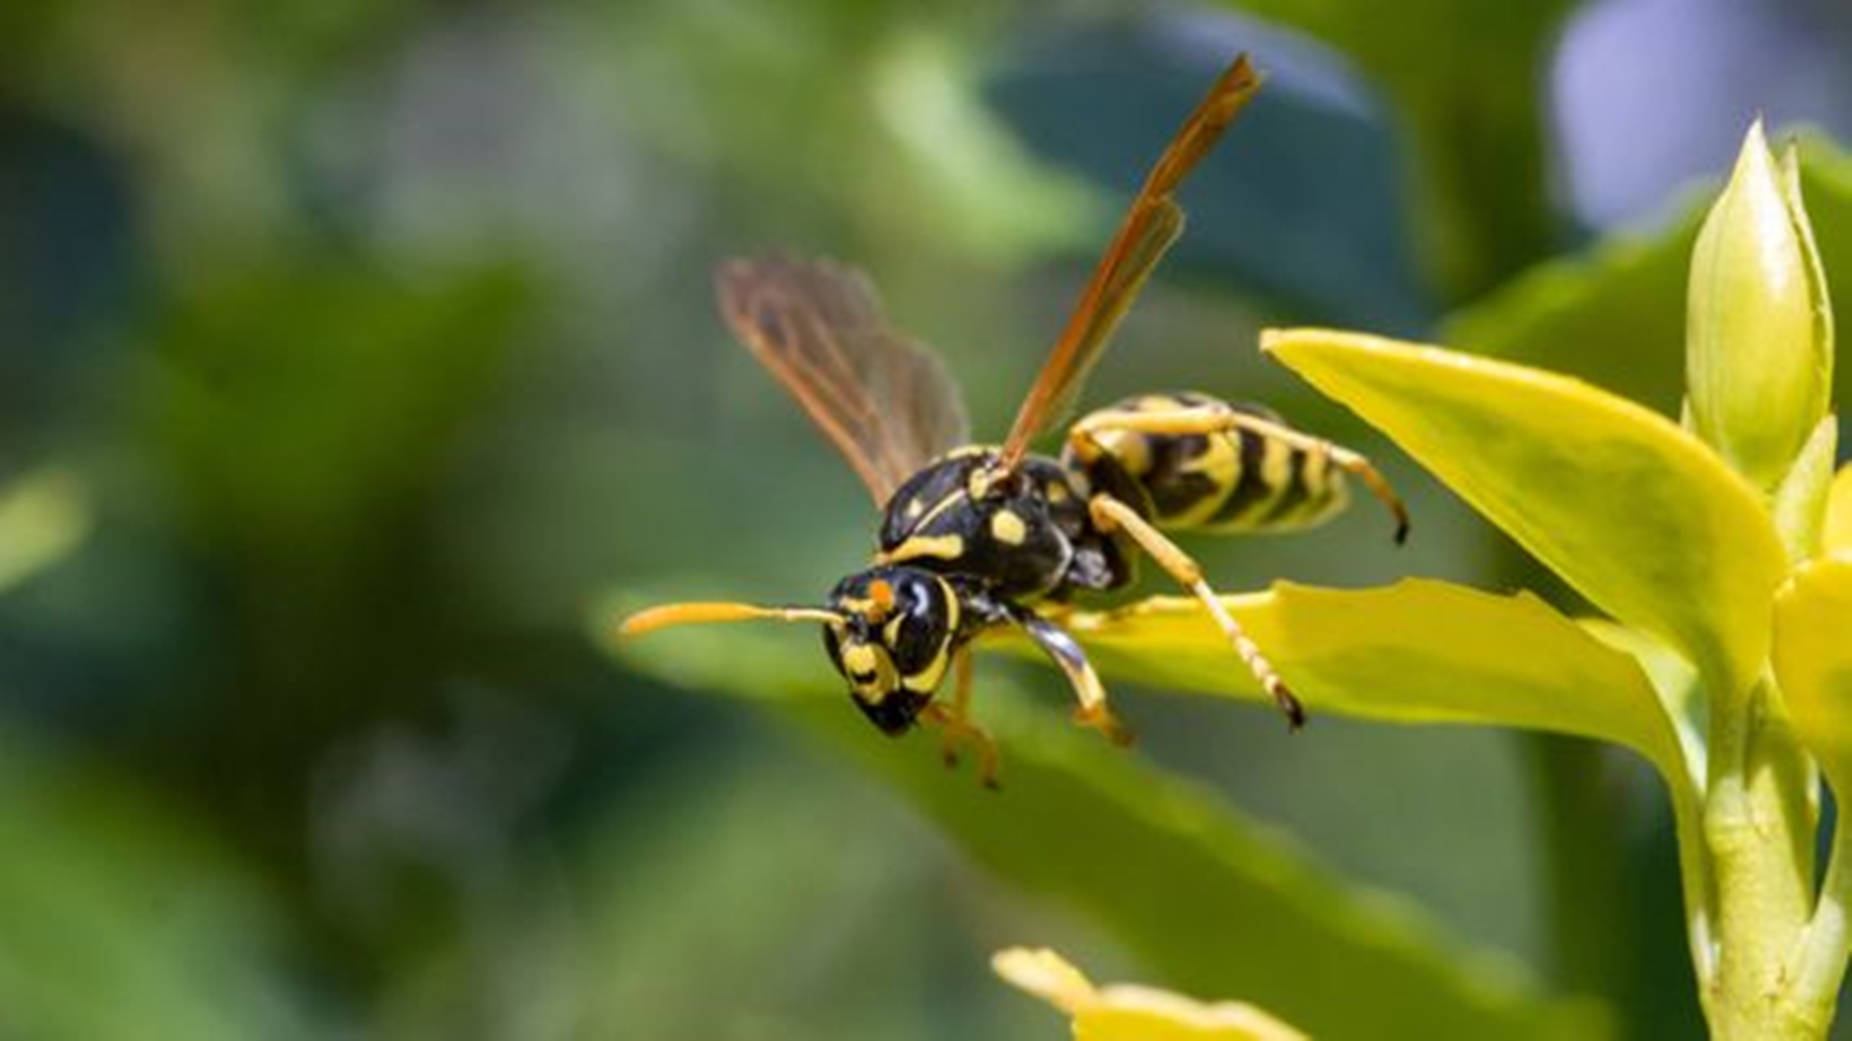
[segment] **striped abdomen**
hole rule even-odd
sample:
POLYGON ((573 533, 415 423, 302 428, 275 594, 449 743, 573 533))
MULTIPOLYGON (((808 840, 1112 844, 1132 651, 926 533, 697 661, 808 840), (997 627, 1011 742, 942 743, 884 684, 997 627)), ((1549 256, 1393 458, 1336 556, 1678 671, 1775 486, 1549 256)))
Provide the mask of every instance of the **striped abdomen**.
MULTIPOLYGON (((1333 465, 1323 442, 1307 438, 1295 444, 1260 430, 1238 428, 1206 433, 1152 433, 1113 428, 1110 414, 1209 408, 1226 409, 1283 427, 1282 419, 1266 407, 1245 403, 1224 403, 1207 395, 1189 392, 1132 397, 1082 419, 1081 426, 1091 427, 1090 441, 1144 490, 1152 521, 1160 527, 1228 533, 1291 531, 1321 523, 1341 510, 1349 500, 1343 472, 1333 465)), ((1084 469, 1097 470, 1101 461, 1069 460, 1084 469)))

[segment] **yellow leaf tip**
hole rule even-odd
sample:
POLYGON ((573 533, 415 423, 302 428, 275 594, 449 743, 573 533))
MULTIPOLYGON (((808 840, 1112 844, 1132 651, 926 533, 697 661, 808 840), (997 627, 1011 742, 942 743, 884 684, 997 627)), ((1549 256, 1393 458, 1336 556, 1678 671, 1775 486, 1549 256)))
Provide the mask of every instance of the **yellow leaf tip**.
POLYGON ((1041 998, 1067 1015, 1074 1016, 1097 1001, 1097 993, 1091 981, 1074 966, 1053 950, 1046 948, 1011 947, 995 952, 991 959, 992 970, 1005 981, 1029 994, 1041 998))
POLYGON ((1109 1041, 1136 1041, 1155 1036, 1171 1037, 1240 1038, 1250 1041, 1305 1041, 1305 1035, 1254 1006, 1238 1002, 1204 1003, 1182 995, 1138 984, 1114 984, 1098 989, 1076 968, 1051 949, 1015 947, 997 951, 992 958, 992 969, 1005 981, 1044 1000, 1074 1020, 1075 1035, 1109 1041))

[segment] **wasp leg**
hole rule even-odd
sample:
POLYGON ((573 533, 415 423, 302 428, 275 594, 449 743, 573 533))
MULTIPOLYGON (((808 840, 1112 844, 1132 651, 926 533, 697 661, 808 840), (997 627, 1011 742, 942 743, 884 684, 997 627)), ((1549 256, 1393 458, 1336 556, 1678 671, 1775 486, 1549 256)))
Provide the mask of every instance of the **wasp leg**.
POLYGON ((1114 744, 1124 746, 1132 743, 1133 734, 1109 708, 1104 687, 1081 648, 1071 635, 1057 625, 1026 610, 1011 614, 1011 619, 1040 647, 1061 670, 1069 682, 1079 703, 1075 716, 1077 723, 1099 731, 1114 744))
POLYGON ((955 766, 958 760, 958 745, 967 739, 977 747, 980 762, 979 777, 984 787, 995 790, 999 787, 1000 758, 995 741, 986 731, 968 719, 972 672, 969 652, 961 652, 956 660, 957 687, 952 705, 929 704, 921 712, 921 718, 943 728, 943 754, 947 767, 955 766))
MULTIPOLYGON (((967 649, 960 649, 953 658, 954 694, 949 709, 942 708, 942 712, 957 720, 968 721, 973 679, 973 665, 971 655, 967 649)), ((947 767, 955 767, 960 759, 959 748, 962 738, 969 736, 962 728, 947 728, 943 735, 942 757, 947 767)))
POLYGON ((1392 487, 1368 459, 1355 451, 1268 419, 1225 408, 1193 408, 1137 412, 1127 411, 1103 411, 1086 417, 1070 428, 1069 442, 1091 441, 1094 433, 1108 429, 1151 434, 1210 434, 1242 429, 1324 457, 1333 465, 1357 478, 1391 513, 1396 523, 1394 542, 1405 543, 1410 525, 1407 509, 1392 487))
POLYGON ((1089 502, 1090 514, 1096 526, 1106 531, 1121 530, 1131 537, 1161 566, 1198 598, 1231 641, 1240 657, 1285 715, 1291 729, 1297 730, 1306 722, 1303 706, 1287 687, 1259 648, 1226 609, 1213 589, 1207 584, 1197 563, 1129 506, 1109 495, 1095 495, 1089 502))

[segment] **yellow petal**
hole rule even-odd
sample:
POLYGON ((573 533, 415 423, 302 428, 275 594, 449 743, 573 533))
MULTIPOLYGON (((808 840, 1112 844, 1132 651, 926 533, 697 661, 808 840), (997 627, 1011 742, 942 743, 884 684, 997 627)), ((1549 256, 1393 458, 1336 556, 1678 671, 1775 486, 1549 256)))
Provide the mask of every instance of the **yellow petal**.
POLYGON ((1091 982, 1075 967, 1049 948, 1030 949, 1018 947, 997 951, 992 958, 992 968, 997 975, 1021 990, 1041 998, 1071 1017, 1088 1008, 1098 1001, 1098 994, 1091 982))
POLYGON ((1823 540, 1824 553, 1832 555, 1852 556, 1852 463, 1840 469, 1830 488, 1823 540))
POLYGON ((1237 1002, 1205 1003, 1167 991, 1134 984, 1116 984, 1096 989, 1084 974, 1051 949, 1008 948, 992 958, 993 969, 1006 981, 1046 1001, 1072 1018, 1075 1041, 1304 1041, 1306 1035, 1251 1005, 1237 1002))
POLYGON ((1772 661, 1797 732, 1812 751, 1843 800, 1852 794, 1852 641, 1847 635, 1852 629, 1852 558, 1832 557, 1803 565, 1783 588, 1776 600, 1772 661))

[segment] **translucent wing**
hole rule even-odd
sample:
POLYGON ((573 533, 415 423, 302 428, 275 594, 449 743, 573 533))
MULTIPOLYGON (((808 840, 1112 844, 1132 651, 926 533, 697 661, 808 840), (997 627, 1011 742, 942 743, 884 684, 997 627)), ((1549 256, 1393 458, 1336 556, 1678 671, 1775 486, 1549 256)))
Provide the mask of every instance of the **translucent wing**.
POLYGON ((875 289, 861 271, 826 260, 800 261, 776 256, 723 262, 716 275, 720 311, 735 335, 780 381, 861 477, 878 506, 884 505, 896 487, 934 457, 967 440, 967 424, 956 385, 936 356, 886 324, 875 289))
POLYGON ((1002 449, 1000 465, 1007 469, 1020 460, 1031 439, 1064 416, 1088 373, 1150 273, 1183 228, 1183 212, 1171 196, 1178 184, 1203 158, 1250 99, 1261 82, 1243 54, 1225 70, 1158 159, 1102 257, 1054 347, 1021 406, 1002 449))

